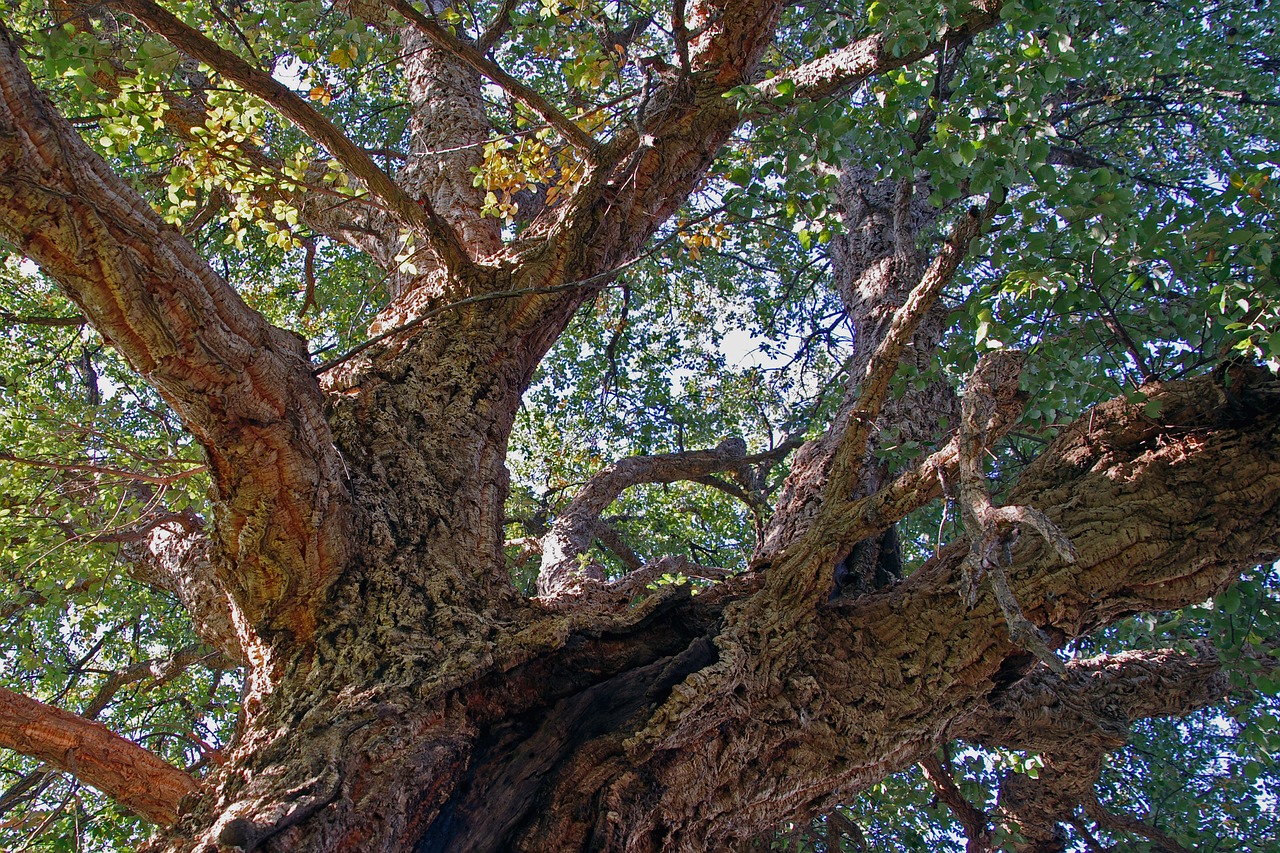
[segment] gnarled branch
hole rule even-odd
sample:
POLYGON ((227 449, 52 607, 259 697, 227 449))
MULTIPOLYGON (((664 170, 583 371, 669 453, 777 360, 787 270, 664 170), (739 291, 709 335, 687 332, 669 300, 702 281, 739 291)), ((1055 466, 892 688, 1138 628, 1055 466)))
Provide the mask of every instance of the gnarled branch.
POLYGON ((542 566, 538 578, 538 594, 545 598, 563 595, 577 586, 576 571, 579 556, 586 553, 596 533, 599 515, 626 489, 642 483, 670 483, 682 480, 695 480, 711 473, 748 464, 745 441, 733 437, 711 450, 631 457, 617 462, 593 476, 569 505, 558 517, 543 540, 542 566))
MULTIPOLYGON (((689 676, 628 746, 630 755, 647 763, 637 769, 684 780, 686 787, 663 791, 664 813, 687 813, 745 786, 771 786, 765 819, 829 809, 843 793, 856 791, 933 752, 940 743, 976 724, 995 697, 1032 662, 999 630, 1004 618, 993 601, 982 600, 969 612, 957 592, 967 542, 951 545, 899 583, 867 595, 842 608, 818 608, 793 579, 829 569, 830 550, 790 549, 777 559, 804 564, 763 566, 759 589, 726 610, 716 662, 689 676)), ((1175 608, 1202 601, 1236 579, 1242 567, 1272 560, 1280 550, 1280 408, 1274 399, 1275 378, 1259 374, 1234 385, 1242 411, 1230 417, 1216 383, 1209 377, 1147 390, 1165 408, 1159 420, 1123 398, 1101 405, 1070 426, 1024 472, 1009 502, 1033 503, 1076 543, 1080 559, 1068 565, 1035 537, 1024 537, 1015 547, 1008 579, 1028 617, 1060 637, 1073 638, 1136 611, 1175 608)), ((736 813, 706 832, 735 838, 753 828, 736 813)))
POLYGON ((1068 663, 1060 676, 1039 667, 1022 680, 998 694, 988 708, 976 710, 971 722, 956 732, 960 737, 986 745, 1041 752, 1045 763, 1037 777, 1011 773, 1001 784, 998 810, 1003 820, 1027 839, 1027 850, 1050 849, 1062 836, 1061 823, 1070 823, 1079 808, 1108 829, 1140 834, 1175 850, 1180 849, 1166 834, 1133 817, 1111 814, 1098 803, 1094 788, 1105 755, 1125 745, 1131 724, 1140 719, 1162 716, 1182 716, 1214 704, 1225 696, 1230 683, 1210 642, 1201 641, 1190 651, 1163 649, 1124 652, 1068 663))

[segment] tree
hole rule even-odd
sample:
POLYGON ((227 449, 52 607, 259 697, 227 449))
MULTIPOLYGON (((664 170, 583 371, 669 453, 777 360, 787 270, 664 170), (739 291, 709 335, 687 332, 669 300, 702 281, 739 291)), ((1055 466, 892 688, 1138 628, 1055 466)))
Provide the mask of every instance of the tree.
POLYGON ((159 828, 148 850, 731 850, 792 839, 828 851, 900 831, 904 839, 1042 852, 1134 841, 1148 849, 1264 849, 1275 821, 1275 560, 1280 548, 1280 389, 1277 366, 1276 141, 1275 12, 1264 4, 965 2, 786 6, 759 0, 642 2, 192 4, 18 3, 0 29, 0 234, 7 243, 5 422, 5 686, 0 689, 0 745, 12 751, 0 804, 14 838, 89 835, 105 850, 139 842, 139 824, 100 817, 87 783, 159 828), (1151 768, 1176 753, 1216 774, 1216 794, 1151 768), (725 358, 725 317, 770 354, 742 367, 725 358))

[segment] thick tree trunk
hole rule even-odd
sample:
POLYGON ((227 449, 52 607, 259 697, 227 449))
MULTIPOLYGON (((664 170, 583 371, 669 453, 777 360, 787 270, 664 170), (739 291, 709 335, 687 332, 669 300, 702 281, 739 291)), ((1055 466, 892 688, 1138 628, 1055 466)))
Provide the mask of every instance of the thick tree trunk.
MULTIPOLYGON (((809 564, 825 552, 787 554, 759 578, 730 581, 694 599, 672 589, 634 607, 600 593, 551 610, 497 592, 501 449, 517 383, 482 378, 486 352, 477 340, 463 351, 416 349, 421 380, 402 374, 385 387, 374 370, 358 394, 334 403, 334 431, 344 450, 365 538, 353 567, 340 580, 314 646, 294 658, 270 698, 249 717, 234 755, 168 838, 166 850, 205 850, 214 842, 264 850, 699 850, 737 847, 790 814, 822 809, 929 754, 955 730, 984 731, 983 738, 1021 737, 1000 698, 1035 661, 1008 641, 1003 615, 989 597, 967 612, 957 588, 966 544, 958 543, 901 583, 836 607, 788 604, 813 598, 787 569, 792 560, 809 564)), ((1015 551, 1014 586, 1027 615, 1061 641, 1129 612, 1202 600, 1232 580, 1241 564, 1280 553, 1280 424, 1269 379, 1229 402, 1210 379, 1150 391, 1169 415, 1157 423, 1123 400, 1100 408, 1069 429, 1024 476, 1014 498, 1041 507, 1076 542, 1081 559, 1070 567, 1026 537, 1015 551)))

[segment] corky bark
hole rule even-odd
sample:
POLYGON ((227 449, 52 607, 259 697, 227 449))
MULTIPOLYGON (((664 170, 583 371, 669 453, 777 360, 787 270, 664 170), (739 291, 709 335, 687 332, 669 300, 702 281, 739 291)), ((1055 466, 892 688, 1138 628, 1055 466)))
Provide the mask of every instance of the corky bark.
POLYGON ((163 824, 173 823, 177 816, 179 801, 197 788, 198 782, 188 774, 170 765, 161 758, 113 732, 103 725, 0 688, 0 746, 38 758, 108 793, 123 805, 146 819, 163 824))
POLYGON ((313 630, 316 600, 350 555, 346 531, 348 497, 318 390, 309 378, 307 352, 302 340, 270 325, 217 276, 173 227, 167 224, 94 154, 33 84, 8 33, 0 31, 0 195, 5 236, 56 278, 90 321, 177 412, 208 453, 216 494, 218 560, 213 561, 222 586, 244 609, 241 644, 265 671, 272 665, 267 638, 285 633, 303 638, 313 630))
MULTIPOLYGON (((689 3, 682 26, 692 36, 633 124, 598 146, 471 46, 458 42, 402 2, 358 4, 399 10, 450 67, 411 69, 411 96, 435 103, 432 87, 457 82, 467 139, 483 131, 473 95, 482 74, 543 115, 582 156, 583 176, 506 246, 481 233, 474 194, 430 171, 438 149, 418 151, 399 184, 264 71, 214 45, 148 0, 112 3, 263 98, 326 145, 433 257, 432 271, 406 286, 379 319, 380 338, 315 375, 300 342, 266 323, 81 142, 30 82, 11 39, 0 30, 0 204, 4 233, 55 277, 93 323, 167 399, 207 450, 216 485, 208 576, 198 547, 152 541, 143 566, 189 601, 211 640, 244 654, 253 677, 239 736, 225 763, 201 783, 154 851, 732 850, 792 814, 820 811, 929 754, 958 728, 1001 719, 995 707, 1033 662, 1008 636, 1004 614, 989 595, 969 606, 960 593, 967 542, 955 543, 903 582, 828 607, 827 594, 838 556, 938 495, 938 477, 965 457, 957 440, 873 493, 859 490, 868 446, 896 367, 992 209, 962 213, 930 265, 913 260, 843 415, 792 475, 805 486, 747 572, 693 598, 680 588, 644 589, 659 561, 613 584, 547 583, 543 601, 523 600, 511 585, 502 554, 507 438, 534 368, 576 311, 630 261, 701 180, 717 151, 744 119, 726 92, 755 80, 755 65, 772 39, 782 4, 760 0, 689 3)), ((1098 408, 1065 432, 1024 475, 1008 501, 1040 510, 1079 550, 1069 565, 1024 536, 1002 570, 1025 616, 1057 644, 1128 613, 1201 601, 1251 565, 1280 553, 1280 417, 1271 378, 1248 374, 1226 392, 1212 378, 1148 389, 1164 416, 1120 400, 1098 408)), ((830 92, 907 62, 873 37, 795 72, 804 91, 830 92)), ((579 554, 601 509, 627 483, 612 473, 594 481, 551 533, 552 558, 579 554)), ((746 460, 737 446, 721 448, 681 477, 746 460)), ((962 34, 995 21, 994 5, 961 24, 962 34)), ((982 426, 990 435, 1011 419, 997 405, 982 426)), ((911 186, 896 188, 897 210, 911 211, 911 186)), ((413 145, 437 145, 424 124, 413 145)))
MULTIPOLYGON (((956 736, 982 744, 1041 753, 1045 764, 1036 779, 1024 774, 1009 774, 1001 785, 997 811, 1002 821, 1022 839, 1014 848, 1025 853, 1059 853, 1066 848, 1062 824, 1072 821, 1079 807, 1105 821, 1109 815, 1097 802, 1094 787, 1103 757, 1127 743, 1130 726, 1139 719, 1185 714, 1210 705, 1225 697, 1230 683, 1211 644, 1204 642, 1191 651, 1159 650, 1126 652, 1067 664, 1060 678, 1041 667, 996 697, 976 715, 970 725, 957 727, 956 736)), ((1160 831, 1129 817, 1124 830, 1161 835, 1160 831)))

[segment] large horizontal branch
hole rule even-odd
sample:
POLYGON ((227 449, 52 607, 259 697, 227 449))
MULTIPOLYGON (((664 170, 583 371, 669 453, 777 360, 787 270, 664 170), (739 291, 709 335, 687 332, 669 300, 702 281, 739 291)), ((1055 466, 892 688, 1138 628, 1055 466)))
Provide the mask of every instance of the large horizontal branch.
POLYGON ((180 799, 197 789, 198 782, 186 772, 169 764, 151 752, 116 734, 102 725, 0 687, 0 746, 43 761, 102 791, 132 811, 154 823, 168 824, 176 821, 180 799))
POLYGON ((128 13, 153 32, 163 37, 184 53, 200 61, 270 105, 325 149, 382 200, 401 221, 423 234, 447 268, 457 271, 468 269, 471 262, 454 231, 422 199, 413 199, 380 168, 363 148, 356 144, 308 102, 268 74, 212 41, 151 0, 111 0, 110 4, 128 13))
POLYGON ((920 48, 894 54, 894 40, 881 33, 870 35, 824 56, 772 77, 753 86, 754 93, 763 99, 762 108, 785 91, 800 99, 818 99, 849 91, 873 75, 903 67, 990 28, 999 21, 1003 0, 978 0, 969 15, 920 48))
POLYGON ((682 452, 625 458, 592 476, 565 510, 560 513, 543 540, 542 565, 538 579, 538 592, 541 597, 555 597, 575 588, 579 556, 585 554, 597 532, 600 514, 626 489, 644 483, 670 483, 683 480, 695 480, 706 475, 748 464, 745 442, 739 438, 726 440, 712 450, 682 452))
MULTIPOLYGON (((1079 808, 1098 810, 1095 785, 1104 757, 1127 743, 1130 725, 1140 719, 1164 716, 1183 716, 1214 704, 1226 696, 1230 684, 1212 645, 1206 640, 1190 651, 1167 649, 1131 651, 1068 663, 1060 676, 1041 666, 994 698, 988 708, 979 708, 969 723, 954 730, 957 737, 989 746, 1040 752, 1045 764, 1036 778, 1012 773, 1001 785, 998 809, 1004 821, 1030 842, 1050 849, 1062 835, 1060 824, 1071 821, 1079 808)), ((1130 817, 1127 831, 1159 832, 1130 817)))
MULTIPOLYGON (((988 709, 993 697, 1035 662, 1009 639, 1005 616, 989 594, 968 608, 959 591, 968 542, 951 544, 902 581, 863 596, 843 608, 821 607, 785 579, 810 573, 829 576, 836 553, 830 548, 787 550, 778 560, 806 564, 806 568, 768 566, 758 593, 729 609, 715 643, 720 657, 682 683, 627 747, 638 771, 683 782, 664 791, 661 813, 687 815, 689 837, 717 840, 718 847, 795 812, 823 812, 892 772, 922 759, 988 709), (706 815, 702 803, 727 802, 744 791, 768 791, 746 821, 740 811, 706 815)), ((1069 565, 1038 537, 1023 536, 1014 547, 1007 577, 1027 617, 1058 644, 1136 612, 1176 608, 1203 601, 1232 582, 1244 568, 1275 559, 1280 552, 1280 416, 1275 379, 1264 371, 1233 382, 1228 392, 1212 377, 1145 388, 1143 404, 1117 399, 1096 408, 1065 429, 1009 492, 1009 502, 1037 507, 1075 543, 1080 557, 1069 565)))
POLYGON ((1175 649, 1135 650, 1068 662, 1062 676, 1038 667, 1017 683, 998 693, 987 707, 977 708, 971 720, 953 731, 958 738, 989 746, 1034 751, 1052 751, 1087 740, 1126 742, 1129 726, 1137 720, 1165 716, 1183 716, 1218 702, 1228 694, 1229 679, 1212 644, 1200 641, 1189 652, 1175 649))
POLYGON ((207 451, 214 484, 221 581, 243 607, 249 623, 269 630, 284 626, 300 637, 311 633, 312 607, 346 559, 348 497, 304 341, 269 324, 198 256, 191 244, 161 218, 90 149, 33 83, 7 30, 0 26, 0 232, 55 280, 94 326, 165 399, 207 451))

